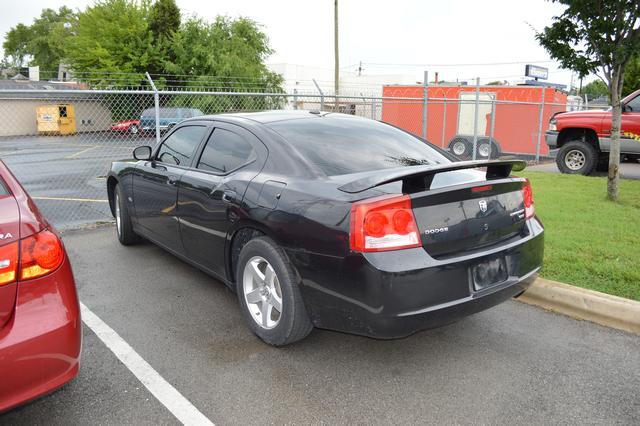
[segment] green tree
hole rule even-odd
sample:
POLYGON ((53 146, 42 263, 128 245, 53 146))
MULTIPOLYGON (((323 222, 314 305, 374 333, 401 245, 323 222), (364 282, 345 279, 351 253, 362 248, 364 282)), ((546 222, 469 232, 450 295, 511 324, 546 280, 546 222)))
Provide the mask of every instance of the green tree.
POLYGON ((137 85, 145 81, 144 73, 149 69, 150 65, 160 61, 161 51, 153 42, 153 36, 149 28, 150 3, 145 0, 139 2, 130 0, 99 0, 78 15, 73 27, 74 36, 69 39, 65 51, 67 61, 72 70, 78 74, 80 78, 90 75, 94 83, 112 86, 137 85))
POLYGON ((604 96, 608 97, 609 93, 608 86, 602 80, 598 79, 591 82, 584 86, 580 93, 582 95, 586 94, 591 98, 596 98, 604 96))
MULTIPOLYGON (((212 24, 198 18, 191 18, 184 23, 179 32, 174 35, 172 42, 172 48, 176 56, 176 62, 166 64, 166 70, 173 74, 192 76, 239 77, 248 79, 247 86, 256 86, 252 79, 279 82, 275 75, 268 70, 264 62, 272 52, 266 35, 253 20, 245 18, 233 19, 219 16, 212 24)), ((235 88, 242 88, 242 83, 235 82, 235 88)))
POLYGON ((31 38, 31 31, 30 27, 20 23, 8 31, 5 37, 3 44, 4 54, 6 62, 12 66, 18 68, 23 66, 27 57, 29 56, 28 44, 31 38))
POLYGON ((640 89, 640 54, 638 54, 629 62, 626 68, 624 78, 622 93, 623 96, 626 96, 635 91, 640 89))
POLYGON ((148 73, 155 75, 154 78, 164 79, 164 77, 156 77, 164 72, 164 66, 165 62, 173 63, 176 58, 171 46, 171 41, 175 33, 180 30, 181 18, 180 10, 177 6, 174 0, 158 0, 150 7, 149 20, 149 28, 153 36, 153 43, 159 51, 157 61, 152 61, 149 65, 148 73))
POLYGON ((43 72, 57 73, 59 64, 63 61, 64 53, 64 47, 72 35, 71 29, 75 20, 75 15, 74 11, 62 5, 57 11, 50 9, 44 9, 40 17, 36 19, 30 27, 32 36, 28 44, 28 50, 33 59, 32 65, 38 65, 43 72))
POLYGON ((29 26, 18 24, 7 33, 3 46, 5 53, 5 58, 10 58, 9 62, 17 66, 25 66, 25 59, 29 58, 27 64, 40 66, 42 73, 56 73, 64 55, 64 46, 72 34, 71 29, 75 20, 75 15, 74 11, 62 5, 57 11, 52 9, 43 9, 40 16, 29 26))
POLYGON ((149 27, 153 35, 155 40, 168 39, 180 29, 181 17, 180 9, 179 9, 174 0, 158 0, 151 6, 149 18, 149 27))
POLYGON ((640 7, 638 0, 550 0, 567 6, 562 14, 553 18, 553 22, 540 33, 536 34, 536 38, 552 57, 560 62, 563 68, 574 70, 582 77, 595 72, 600 72, 607 83, 612 107, 612 137, 609 161, 609 169, 607 187, 607 195, 610 200, 618 200, 620 149, 621 101, 625 70, 629 62, 640 47, 640 7))
MULTIPOLYGON (((180 30, 172 37, 171 49, 175 55, 175 62, 165 61, 165 69, 167 73, 180 76, 187 88, 213 88, 218 91, 249 91, 282 92, 281 85, 283 80, 279 74, 269 71, 264 62, 272 52, 266 35, 254 21, 246 18, 233 19, 219 16, 212 24, 198 18, 192 18, 183 23, 180 30)), ((199 97, 195 106, 209 113, 232 110, 254 110, 278 106, 281 99, 258 97, 221 96, 217 97, 199 97)), ((174 102, 187 102, 187 97, 179 97, 174 102)))

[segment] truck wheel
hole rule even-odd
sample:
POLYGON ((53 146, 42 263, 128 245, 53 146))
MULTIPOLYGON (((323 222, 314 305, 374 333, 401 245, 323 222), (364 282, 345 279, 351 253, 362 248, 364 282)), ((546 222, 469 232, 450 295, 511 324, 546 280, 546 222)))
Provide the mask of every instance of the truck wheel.
POLYGON ((593 173, 596 168, 598 161, 598 154, 595 148, 590 144, 577 140, 565 143, 560 149, 556 157, 556 162, 559 170, 563 173, 589 175, 593 173))
POLYGON ((466 139, 461 137, 456 137, 450 141, 449 146, 449 151, 459 158, 465 160, 471 157, 471 147, 466 139))

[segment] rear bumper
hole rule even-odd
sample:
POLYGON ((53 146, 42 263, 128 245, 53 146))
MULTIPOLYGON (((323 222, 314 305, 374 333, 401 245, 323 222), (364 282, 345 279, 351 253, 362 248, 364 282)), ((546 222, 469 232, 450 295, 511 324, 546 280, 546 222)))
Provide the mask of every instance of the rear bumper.
POLYGON ((79 368, 82 335, 80 312, 74 279, 68 257, 58 270, 47 276, 18 284, 18 289, 14 316, 0 331, 0 413, 52 391, 68 382, 77 375, 79 368))
POLYGON ((545 132, 545 140, 547 145, 552 149, 557 147, 557 141, 559 133, 560 132, 554 131, 549 131, 545 132))
POLYGON ((542 264, 544 238, 543 227, 536 218, 527 222, 528 235, 514 243, 476 253, 443 260, 434 259, 421 248, 389 252, 354 254, 342 259, 296 252, 288 253, 302 277, 301 291, 309 314, 317 327, 386 339, 403 337, 422 330, 449 324, 471 314, 487 309, 524 292, 533 281, 542 264), (505 257, 509 275, 506 281, 480 291, 474 291, 470 269, 481 262, 496 257, 505 257))

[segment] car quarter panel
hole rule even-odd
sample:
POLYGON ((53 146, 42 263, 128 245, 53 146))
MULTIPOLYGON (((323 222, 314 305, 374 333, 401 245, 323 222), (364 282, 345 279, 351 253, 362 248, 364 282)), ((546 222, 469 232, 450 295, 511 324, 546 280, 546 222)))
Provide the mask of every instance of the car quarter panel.
POLYGON ((13 318, 0 332, 0 412, 49 392, 69 381, 77 375, 79 369, 82 335, 79 304, 69 259, 65 256, 63 264, 52 274, 17 284, 16 306, 13 318))

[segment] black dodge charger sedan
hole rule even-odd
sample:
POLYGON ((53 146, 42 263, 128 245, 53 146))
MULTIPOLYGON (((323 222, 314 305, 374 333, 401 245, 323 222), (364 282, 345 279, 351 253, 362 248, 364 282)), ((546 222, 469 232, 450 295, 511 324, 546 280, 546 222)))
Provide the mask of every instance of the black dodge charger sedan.
POLYGON ((140 146, 133 151, 134 160, 113 162, 107 183, 110 206, 116 219, 117 237, 125 246, 145 238, 221 281, 237 292, 240 308, 248 326, 266 343, 283 346, 306 337, 314 326, 379 338, 395 338, 452 322, 521 294, 535 277, 543 258, 543 226, 535 215, 531 188, 527 179, 511 176, 511 170, 524 168, 524 162, 513 160, 456 162, 449 154, 398 128, 372 120, 334 113, 298 111, 265 112, 195 117, 178 124, 156 147, 140 146))

